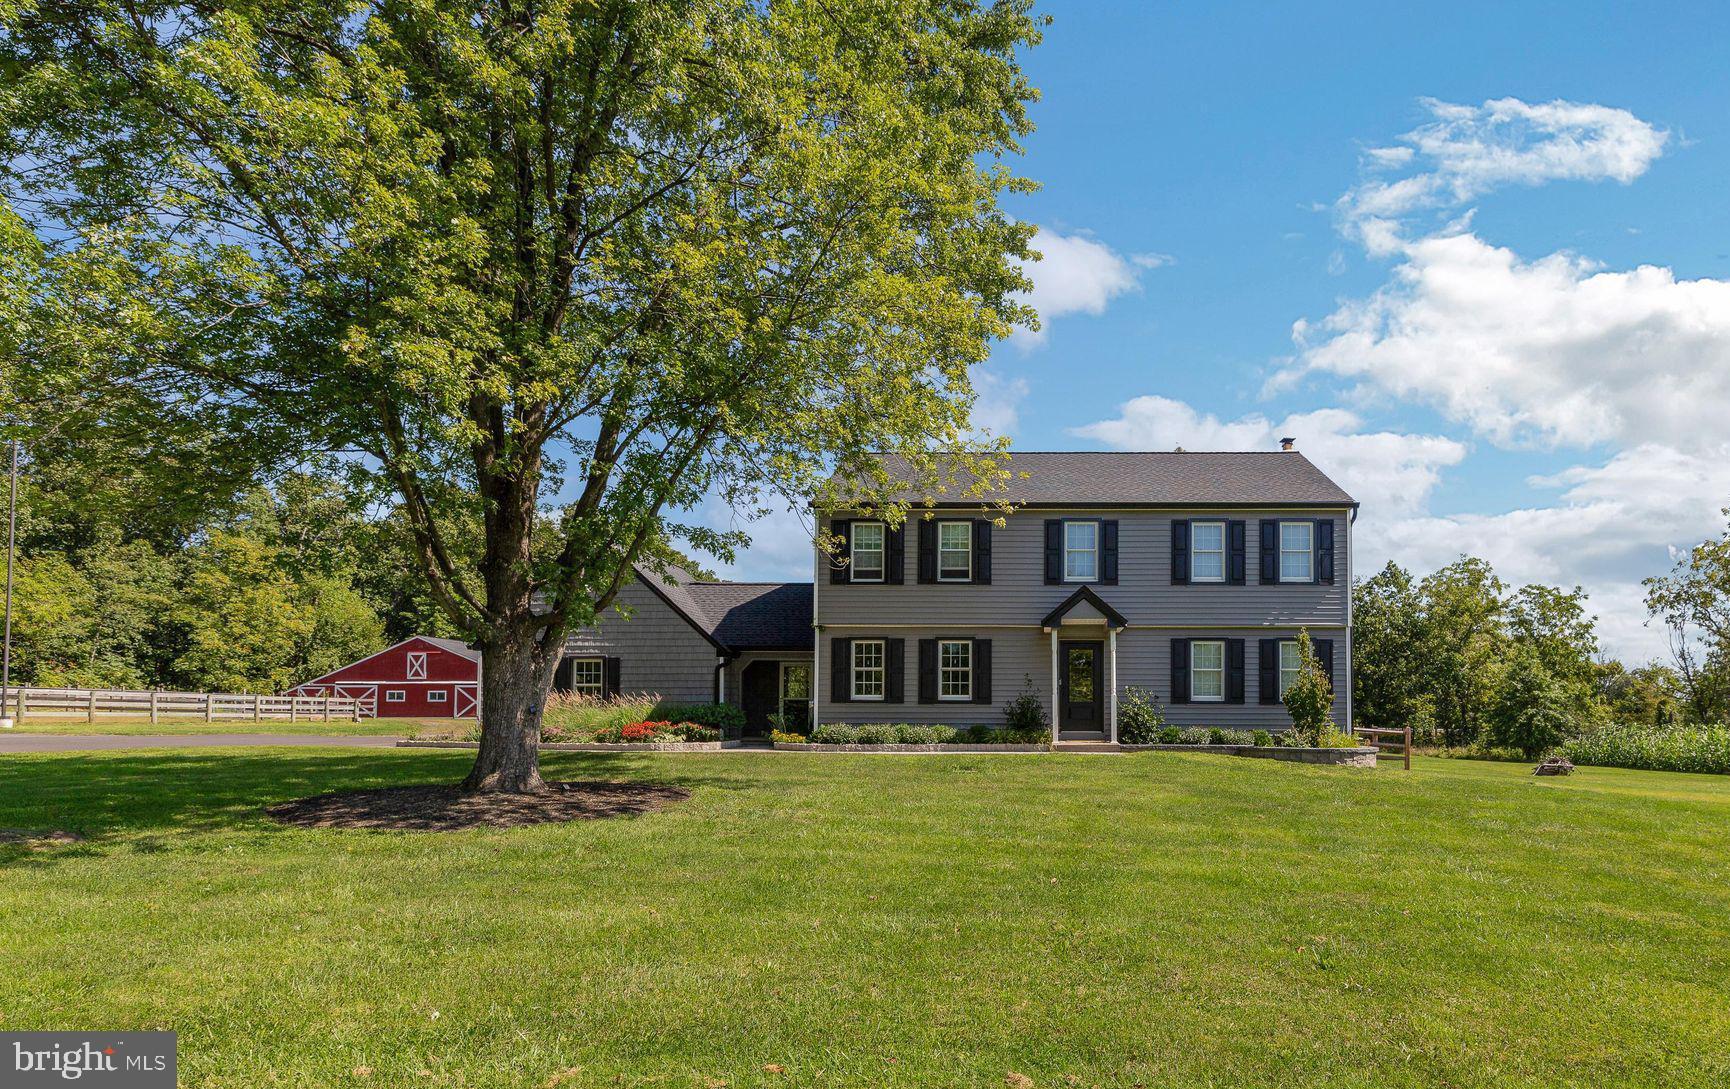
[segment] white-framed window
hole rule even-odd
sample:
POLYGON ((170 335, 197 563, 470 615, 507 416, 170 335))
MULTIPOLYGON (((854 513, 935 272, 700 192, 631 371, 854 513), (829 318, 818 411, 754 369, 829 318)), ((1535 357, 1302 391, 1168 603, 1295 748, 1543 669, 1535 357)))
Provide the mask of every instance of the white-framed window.
POLYGON ((386 703, 400 703, 406 701, 406 692, 402 689, 388 689, 385 694, 386 703))
POLYGON ((1191 565, 1190 578, 1191 582, 1214 583, 1226 582, 1226 526, 1224 522, 1194 522, 1191 526, 1191 565))
POLYGON ((604 696, 605 687, 603 659, 597 658, 571 658, 570 683, 572 692, 579 694, 596 697, 604 696))
POLYGON ((446 691, 439 689, 429 689, 426 694, 426 698, 429 703, 446 703, 449 695, 446 691))
POLYGON ((857 582, 882 582, 885 576, 885 557, 886 525, 881 522, 853 522, 850 533, 851 545, 850 552, 851 580, 857 582))
POLYGON ((1095 581, 1098 577, 1099 523, 1092 521, 1065 521, 1064 525, 1064 581, 1095 581))
POLYGON ((811 697, 812 667, 808 662, 780 662, 778 712, 784 716, 789 715, 789 704, 804 704, 804 710, 808 713, 811 697))
POLYGON ((939 685, 939 699, 963 701, 972 699, 972 642, 968 640, 941 640, 938 645, 939 685))
POLYGON ((1191 642, 1191 685, 1190 698, 1194 701, 1206 701, 1223 702, 1225 695, 1225 645, 1223 641, 1198 641, 1191 642))
POLYGON ((427 652, 409 652, 406 657, 406 679, 413 680, 423 680, 427 678, 427 652))
POLYGON ((1280 522, 1280 582, 1304 582, 1313 581, 1313 522, 1280 522))
POLYGON ((973 527, 971 521, 937 522, 938 581, 968 582, 972 580, 972 541, 973 527))
POLYGON ((1301 666, 1298 643, 1294 641, 1280 641, 1279 649, 1278 694, 1282 699, 1289 687, 1298 677, 1301 666))
POLYGON ((885 698, 885 643, 881 640, 855 640, 852 645, 852 698, 856 700, 881 700, 885 698))

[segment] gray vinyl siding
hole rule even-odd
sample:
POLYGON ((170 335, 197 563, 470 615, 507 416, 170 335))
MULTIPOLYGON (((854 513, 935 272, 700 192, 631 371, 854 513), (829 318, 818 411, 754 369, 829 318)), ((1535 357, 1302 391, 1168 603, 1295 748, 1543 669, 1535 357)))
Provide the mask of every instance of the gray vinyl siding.
POLYGON ((620 692, 654 694, 670 701, 705 702, 713 701, 718 652, 708 640, 650 589, 634 582, 621 589, 617 602, 631 612, 628 617, 611 610, 593 627, 578 630, 567 637, 566 656, 613 656, 620 659, 620 692))
POLYGON ((991 585, 917 582, 917 527, 910 522, 906 530, 904 584, 830 584, 827 571, 819 569, 819 624, 909 624, 936 618, 952 624, 1036 624, 1081 585, 1090 585, 1133 625, 1232 625, 1237 626, 1344 625, 1351 569, 1346 514, 1343 510, 1283 511, 1250 509, 1227 511, 1020 511, 993 529, 991 585), (1171 584, 1171 521, 1185 519, 1243 519, 1247 524, 1247 585, 1171 584), (1043 524, 1047 518, 1115 518, 1119 527, 1119 578, 1117 584, 1081 583, 1044 584, 1043 524), (1335 581, 1331 584, 1259 584, 1260 541, 1257 523, 1264 519, 1319 519, 1331 516, 1334 523, 1335 581))
MULTIPOLYGON (((1004 706, 1020 694, 1029 677, 1039 699, 1052 714, 1051 635, 1035 627, 1015 629, 970 629, 949 625, 914 628, 832 627, 824 632, 819 654, 823 655, 819 691, 820 721, 858 723, 905 722, 1002 725, 1004 706), (986 638, 992 640, 992 703, 918 702, 918 639, 945 637, 986 638), (903 638, 905 698, 901 703, 853 700, 837 702, 830 699, 830 640, 836 638, 903 638)), ((1116 653, 1120 707, 1123 689, 1135 687, 1155 693, 1172 725, 1279 731, 1290 727, 1290 718, 1282 704, 1260 704, 1257 662, 1260 639, 1297 637, 1297 628, 1275 629, 1261 628, 1129 629, 1118 633, 1116 653), (1245 700, 1241 704, 1214 702, 1171 703, 1170 645, 1173 638, 1245 639, 1245 700)), ((1344 727, 1343 665, 1345 646, 1343 629, 1310 628, 1312 637, 1334 640, 1334 720, 1344 727)), ((1059 640, 1108 640, 1103 625, 1067 625, 1058 635, 1059 640)), ((1109 684, 1110 653, 1101 658, 1109 684)))

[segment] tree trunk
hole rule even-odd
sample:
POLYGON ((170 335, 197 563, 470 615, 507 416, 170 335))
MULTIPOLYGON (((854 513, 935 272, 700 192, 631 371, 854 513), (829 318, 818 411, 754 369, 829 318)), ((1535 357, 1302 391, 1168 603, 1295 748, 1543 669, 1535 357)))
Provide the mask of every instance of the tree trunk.
POLYGON ((482 647, 480 746, 474 766, 462 786, 468 792, 539 793, 546 789, 539 772, 539 733, 546 699, 559 654, 543 654, 533 628, 521 624, 499 634, 498 638, 482 647))

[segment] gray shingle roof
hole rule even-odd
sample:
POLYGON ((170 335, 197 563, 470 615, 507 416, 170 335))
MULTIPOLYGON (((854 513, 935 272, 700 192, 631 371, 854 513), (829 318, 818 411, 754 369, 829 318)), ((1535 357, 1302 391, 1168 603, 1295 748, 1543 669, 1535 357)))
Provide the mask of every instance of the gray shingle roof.
MULTIPOLYGON (((1200 452, 1028 451, 1012 453, 1003 466, 1015 476, 990 498, 1026 505, 1356 505, 1352 498, 1298 451, 1200 452)), ((893 478, 912 478, 905 460, 898 455, 883 455, 883 465, 893 478)), ((979 500, 968 499, 960 505, 977 505, 979 500)))
POLYGON ((659 592, 705 634, 730 650, 810 650, 813 643, 812 583, 693 582, 684 572, 670 568, 665 577, 644 567, 638 567, 638 578, 659 592))
POLYGON ((419 640, 432 644, 440 649, 460 656, 473 661, 481 661, 481 655, 479 651, 460 640, 440 637, 416 636, 419 640))

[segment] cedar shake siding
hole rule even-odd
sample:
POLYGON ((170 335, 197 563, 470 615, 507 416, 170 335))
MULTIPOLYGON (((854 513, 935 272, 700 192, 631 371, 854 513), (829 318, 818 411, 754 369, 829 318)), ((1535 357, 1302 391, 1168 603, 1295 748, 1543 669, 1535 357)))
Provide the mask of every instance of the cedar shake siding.
MULTIPOLYGON (((882 580, 866 582, 820 553, 816 557, 818 642, 816 695, 819 722, 899 721, 1002 725, 1004 707, 1021 692, 1027 679, 1048 711, 1054 710, 1052 640, 1099 642, 1099 689, 1140 688, 1154 693, 1173 726, 1289 729, 1289 716, 1277 697, 1279 643, 1307 630, 1332 673, 1335 723, 1349 722, 1351 523, 1358 505, 1297 452, 1220 454, 1023 453, 1011 456, 1006 467, 1017 476, 1004 497, 1019 505, 999 523, 975 501, 916 506, 906 526, 884 531, 882 580), (939 638, 990 640, 989 702, 921 701, 921 641, 939 638), (838 640, 879 639, 900 652, 901 701, 852 699, 837 678, 838 640), (1221 642, 1221 700, 1190 693, 1188 658, 1195 641, 1221 642), (1075 561, 1092 578, 1070 578, 1067 523, 1082 523, 1074 539, 1092 547, 1075 561), (1111 631, 1116 630, 1116 677, 1111 677, 1111 631), (966 523, 971 529, 943 531, 943 523, 966 523)), ((844 536, 865 517, 841 515, 823 524, 844 536)), ((1099 719, 1109 735, 1111 700, 1106 699, 1099 719)))
POLYGON ((618 604, 629 611, 628 617, 610 609, 595 626, 578 630, 567 637, 565 657, 603 657, 617 660, 616 692, 624 694, 654 694, 668 701, 702 703, 714 701, 719 653, 715 645, 658 595, 638 581, 620 588, 618 604))

